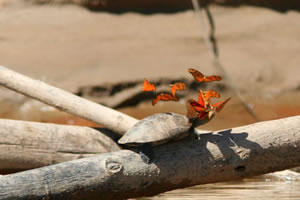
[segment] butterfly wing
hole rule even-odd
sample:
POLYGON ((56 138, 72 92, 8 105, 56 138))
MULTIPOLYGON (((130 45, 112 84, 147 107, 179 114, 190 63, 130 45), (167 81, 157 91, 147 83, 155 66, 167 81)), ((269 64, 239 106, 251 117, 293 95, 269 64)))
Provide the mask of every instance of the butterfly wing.
POLYGON ((191 73, 194 78, 197 82, 203 82, 204 80, 204 75, 200 72, 192 68, 190 68, 189 67, 188 72, 191 73))
POLYGON ((161 99, 159 100, 166 101, 170 101, 170 100, 174 101, 178 101, 179 100, 178 97, 171 95, 173 94, 166 93, 162 93, 161 95, 161 99))
POLYGON ((204 120, 207 117, 209 117, 210 120, 210 115, 208 114, 212 111, 210 110, 208 113, 206 110, 206 108, 205 108, 197 102, 195 100, 191 99, 187 102, 186 106, 187 108, 187 117, 190 118, 196 118, 196 117, 200 119, 200 120, 204 120))
POLYGON ((160 93, 160 95, 159 93, 153 101, 152 100, 152 105, 154 105, 159 101, 177 101, 179 100, 177 96, 173 96, 172 94, 166 93, 160 93))
POLYGON ((177 82, 179 83, 175 83, 176 89, 179 90, 186 90, 186 86, 185 83, 181 82, 177 82))
POLYGON ((205 109, 209 107, 208 106, 210 105, 210 98, 207 98, 206 92, 205 92, 201 90, 199 92, 198 103, 202 105, 205 109))
POLYGON ((171 92, 174 97, 176 94, 176 89, 177 91, 176 86, 177 85, 170 85, 171 87, 171 92))
POLYGON ((213 76, 205 76, 203 81, 206 82, 216 81, 220 81, 222 78, 219 76, 211 75, 213 76))
POLYGON ((209 101, 211 97, 219 98, 220 96, 216 91, 212 90, 208 91, 204 91, 203 94, 205 100, 209 101))
POLYGON ((144 79, 144 85, 142 89, 144 91, 155 91, 156 89, 155 85, 148 82, 148 80, 144 79))
POLYGON ((188 101, 190 102, 190 104, 196 112, 196 116, 201 120, 205 119, 207 115, 206 109, 205 107, 201 105, 197 102, 192 99, 188 101))
POLYGON ((220 98, 220 94, 215 91, 216 90, 212 90, 208 91, 208 92, 210 96, 211 97, 220 98))
POLYGON ((157 102, 158 104, 158 102, 160 99, 161 98, 160 95, 158 95, 152 100, 152 105, 154 106, 157 102))
POLYGON ((171 90, 172 95, 175 96, 176 96, 176 91, 179 90, 186 90, 186 85, 182 82, 178 82, 174 84, 170 84, 171 90))
POLYGON ((197 115, 197 116, 200 120, 204 120, 208 115, 208 113, 206 112, 202 112, 197 115))
POLYGON ((191 101, 190 102, 191 106, 198 112, 202 112, 206 110, 206 108, 204 106, 193 100, 191 101))
POLYGON ((221 111, 224 106, 231 98, 229 98, 227 99, 212 105, 215 109, 216 107, 216 111, 219 112, 221 111))
POLYGON ((197 113, 193 106, 192 107, 191 102, 196 102, 192 99, 188 100, 186 103, 187 113, 187 117, 190 119, 195 118, 197 117, 197 113))

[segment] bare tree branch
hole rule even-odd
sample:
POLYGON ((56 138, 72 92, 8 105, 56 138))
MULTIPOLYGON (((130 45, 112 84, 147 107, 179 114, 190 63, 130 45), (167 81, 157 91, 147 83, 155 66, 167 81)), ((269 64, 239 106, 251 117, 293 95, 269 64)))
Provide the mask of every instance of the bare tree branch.
POLYGON ((139 154, 129 150, 123 150, 115 152, 102 154, 98 156, 80 159, 42 168, 0 177, 0 199, 73 199, 121 199, 153 195, 170 190, 194 185, 239 179, 299 166, 300 162, 300 116, 290 117, 290 118, 256 123, 251 125, 215 132, 201 133, 198 140, 193 137, 189 137, 180 141, 154 147, 154 161, 150 164, 144 163, 139 154))
POLYGON ((31 97, 58 109, 75 115, 102 125, 107 128, 117 133, 123 134, 125 132, 135 124, 137 120, 129 116, 112 109, 79 97, 70 93, 55 87, 49 85, 45 83, 38 80, 34 80, 30 78, 8 69, 0 65, 0 85, 8 88, 25 95, 31 97))

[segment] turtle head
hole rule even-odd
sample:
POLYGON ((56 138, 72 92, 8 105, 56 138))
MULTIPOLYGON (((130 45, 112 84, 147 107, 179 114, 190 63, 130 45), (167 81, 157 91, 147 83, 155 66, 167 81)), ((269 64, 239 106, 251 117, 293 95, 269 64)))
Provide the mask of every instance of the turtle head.
POLYGON ((210 110, 207 114, 207 116, 203 119, 199 119, 198 117, 192 118, 190 118, 190 122, 192 123, 192 127, 194 127, 194 128, 207 123, 212 119, 214 118, 215 114, 215 110, 211 109, 213 110, 210 110))

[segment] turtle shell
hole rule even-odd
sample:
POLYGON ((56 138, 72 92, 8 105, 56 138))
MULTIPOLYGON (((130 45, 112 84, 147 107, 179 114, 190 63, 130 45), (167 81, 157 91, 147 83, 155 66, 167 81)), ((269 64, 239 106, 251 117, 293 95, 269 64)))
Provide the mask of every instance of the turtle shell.
POLYGON ((171 113, 158 113, 145 118, 137 123, 129 130, 125 133, 123 137, 118 140, 118 144, 134 145, 136 146, 145 143, 149 143, 158 144, 163 143, 170 140, 187 135, 187 131, 191 128, 192 125, 187 117, 179 114, 171 113))

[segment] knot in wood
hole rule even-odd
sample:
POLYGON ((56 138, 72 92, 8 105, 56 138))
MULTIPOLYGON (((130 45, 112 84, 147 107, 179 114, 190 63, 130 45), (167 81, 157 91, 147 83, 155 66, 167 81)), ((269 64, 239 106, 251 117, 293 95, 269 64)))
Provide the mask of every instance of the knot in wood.
POLYGON ((123 166, 118 162, 114 160, 108 159, 106 161, 106 169, 107 169, 109 173, 114 174, 120 172, 123 168, 123 166))

